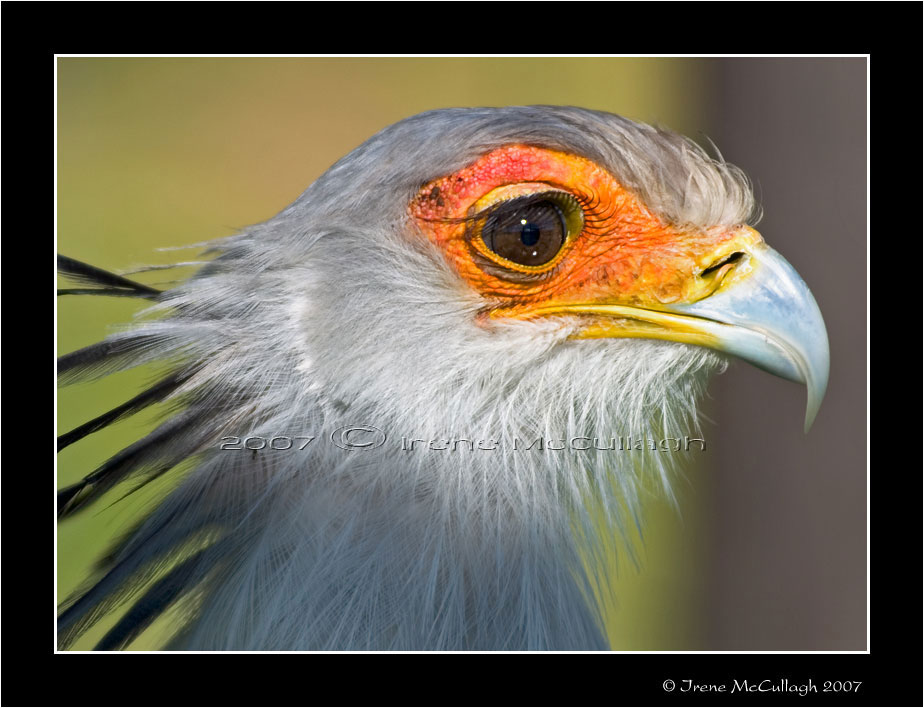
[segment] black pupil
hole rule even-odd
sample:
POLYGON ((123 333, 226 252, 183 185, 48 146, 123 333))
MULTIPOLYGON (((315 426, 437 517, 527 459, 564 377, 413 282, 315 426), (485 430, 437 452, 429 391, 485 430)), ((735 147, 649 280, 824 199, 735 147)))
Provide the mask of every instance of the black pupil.
POLYGON ((528 222, 522 226, 520 238, 524 246, 533 246, 538 243, 540 236, 540 228, 534 224, 528 222))
POLYGON ((482 230, 482 238, 486 246, 495 253, 508 261, 525 266, 540 266, 549 262, 558 254, 567 236, 564 216, 556 204, 548 200, 530 201, 515 199, 498 207, 488 218, 482 230))

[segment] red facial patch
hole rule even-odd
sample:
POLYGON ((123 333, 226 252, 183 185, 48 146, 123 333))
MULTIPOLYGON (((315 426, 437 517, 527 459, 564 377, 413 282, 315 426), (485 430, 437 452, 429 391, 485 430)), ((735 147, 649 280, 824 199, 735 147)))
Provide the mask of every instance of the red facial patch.
POLYGON ((461 276, 478 292, 504 307, 520 305, 526 308, 551 301, 569 303, 606 301, 641 306, 682 301, 694 286, 693 279, 714 262, 721 251, 732 249, 730 242, 741 234, 737 227, 718 227, 704 231, 680 230, 663 221, 644 206, 638 197, 620 184, 611 174, 584 158, 534 147, 515 145, 494 150, 462 170, 424 185, 411 204, 411 214, 423 232, 444 251, 461 276), (527 186, 528 190, 541 190, 543 185, 570 193, 582 207, 584 222, 582 233, 568 240, 550 269, 537 274, 535 268, 520 268, 513 264, 485 269, 484 246, 479 241, 476 203, 499 188, 524 183, 542 183, 527 186))

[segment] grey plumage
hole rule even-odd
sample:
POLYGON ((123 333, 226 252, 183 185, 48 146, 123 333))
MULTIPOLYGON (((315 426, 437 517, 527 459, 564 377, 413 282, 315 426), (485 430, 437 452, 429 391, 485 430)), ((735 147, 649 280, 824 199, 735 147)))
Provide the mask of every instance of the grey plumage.
POLYGON ((191 467, 180 485, 111 553, 98 581, 66 604, 59 623, 64 647, 119 603, 135 603, 100 648, 122 648, 162 610, 177 602, 185 619, 173 646, 206 649, 602 649, 608 646, 593 592, 608 582, 593 559, 603 552, 599 508, 611 530, 637 524, 639 490, 646 486, 670 496, 671 456, 645 450, 634 456, 526 454, 508 449, 509 441, 561 435, 662 437, 672 430, 695 430, 695 404, 707 377, 723 360, 711 351, 687 345, 644 340, 569 341, 570 320, 500 323, 490 332, 473 324, 483 304, 428 241, 416 237, 407 209, 418 189, 500 146, 519 143, 581 155, 605 168, 667 222, 700 227, 745 223, 756 214, 749 184, 739 170, 713 158, 682 137, 616 116, 576 108, 453 109, 421 114, 387 128, 342 159, 278 216, 211 245, 212 260, 187 282, 161 293, 137 323, 103 343, 63 358, 67 383, 150 362, 163 362, 172 383, 126 405, 126 413, 154 400, 172 403, 174 417, 62 494, 61 514, 74 513, 123 480, 145 481, 183 462, 191 467), (375 426, 394 438, 504 440, 500 451, 407 452, 393 445, 347 452, 329 443, 328 433, 348 425, 375 426), (302 450, 220 450, 222 438, 320 436, 302 450))

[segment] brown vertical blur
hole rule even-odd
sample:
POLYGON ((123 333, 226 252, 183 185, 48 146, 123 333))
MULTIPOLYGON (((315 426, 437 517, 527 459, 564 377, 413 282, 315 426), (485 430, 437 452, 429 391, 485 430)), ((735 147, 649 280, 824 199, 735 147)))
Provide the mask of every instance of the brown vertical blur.
POLYGON ((727 160, 742 167, 752 178, 765 214, 757 229, 797 269, 812 290, 826 322, 831 348, 831 373, 826 397, 811 432, 802 434, 805 392, 744 364, 733 364, 727 374, 714 380, 712 416, 718 423, 710 436, 715 475, 713 566, 710 575, 707 647, 715 650, 866 650, 867 545, 866 540, 867 475, 866 395, 867 337, 866 59, 860 58, 825 59, 726 59, 714 61, 716 85, 712 137, 727 160))

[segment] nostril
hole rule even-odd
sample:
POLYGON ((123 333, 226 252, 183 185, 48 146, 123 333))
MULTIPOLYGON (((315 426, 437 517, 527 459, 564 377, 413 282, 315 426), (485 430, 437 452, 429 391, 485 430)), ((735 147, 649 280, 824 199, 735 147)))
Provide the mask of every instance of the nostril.
POLYGON ((745 257, 745 253, 739 251, 731 254, 702 271, 701 277, 708 277, 727 265, 734 265, 740 261, 745 257))

